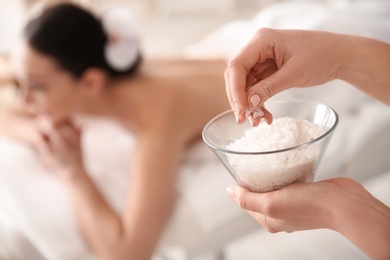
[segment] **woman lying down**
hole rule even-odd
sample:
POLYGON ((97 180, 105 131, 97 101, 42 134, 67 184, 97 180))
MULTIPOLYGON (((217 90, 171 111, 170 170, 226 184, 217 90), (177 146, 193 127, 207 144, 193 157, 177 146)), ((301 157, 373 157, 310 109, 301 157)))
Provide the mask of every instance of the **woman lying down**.
POLYGON ((73 204, 81 234, 92 253, 100 259, 150 259, 161 233, 173 207, 178 170, 183 152, 193 141, 199 139, 203 126, 215 115, 229 108, 225 95, 223 74, 226 64, 216 61, 142 61, 134 26, 128 16, 107 14, 101 21, 76 5, 62 4, 47 9, 38 17, 30 21, 24 30, 24 41, 14 58, 15 76, 21 87, 26 106, 36 114, 38 121, 31 117, 13 116, 13 124, 8 124, 8 132, 35 144, 50 169, 56 173, 66 186, 73 204), (82 130, 72 120, 79 115, 90 115, 115 119, 136 136, 131 168, 130 186, 122 216, 114 211, 91 180, 83 164, 80 142, 82 130), (27 125, 36 132, 13 131, 9 128, 26 129, 27 125))

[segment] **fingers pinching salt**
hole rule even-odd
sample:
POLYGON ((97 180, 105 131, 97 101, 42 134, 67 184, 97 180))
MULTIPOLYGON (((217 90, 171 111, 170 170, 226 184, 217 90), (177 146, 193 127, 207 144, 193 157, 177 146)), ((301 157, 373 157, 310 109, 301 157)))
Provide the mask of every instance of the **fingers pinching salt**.
POLYGON ((245 113, 246 118, 247 118, 253 127, 258 125, 259 124, 261 119, 265 116, 265 112, 263 111, 264 107, 262 106, 251 109, 247 109, 245 113))

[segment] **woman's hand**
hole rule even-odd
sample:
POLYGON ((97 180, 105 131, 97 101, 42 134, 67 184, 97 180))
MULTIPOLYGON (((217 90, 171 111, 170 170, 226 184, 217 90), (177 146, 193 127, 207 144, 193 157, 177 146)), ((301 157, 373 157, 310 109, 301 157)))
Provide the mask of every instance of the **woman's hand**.
POLYGON ((40 131, 40 139, 37 145, 38 150, 42 158, 44 163, 49 169, 54 171, 63 177, 68 177, 83 169, 83 163, 81 146, 80 142, 81 132, 79 128, 69 121, 64 122, 54 125, 47 119, 43 118, 39 118, 38 123, 40 131))
POLYGON ((303 230, 326 228, 334 230, 342 234, 361 250, 373 259, 389 259, 390 255, 390 208, 375 198, 361 185, 352 179, 344 178, 336 178, 313 183, 302 183, 289 185, 279 190, 267 193, 253 193, 236 185, 231 186, 226 190, 230 196, 258 222, 271 232, 291 232, 303 230))
POLYGON ((331 203, 327 201, 333 197, 337 198, 338 187, 346 180, 342 179, 332 179, 330 180, 314 183, 307 183, 293 184, 272 192, 264 193, 253 193, 237 185, 230 186, 227 190, 228 194, 235 200, 240 207, 248 211, 248 213, 269 231, 273 233, 283 231, 289 232, 312 229, 325 228, 331 228, 333 218, 332 211, 328 211, 327 207, 331 203))
MULTIPOLYGON (((349 43, 345 40, 339 41, 340 35, 323 32, 319 32, 292 30, 275 30, 262 28, 255 35, 235 58, 231 60, 225 72, 226 89, 230 104, 237 117, 237 122, 242 123, 245 119, 245 114, 246 110, 255 110, 262 106, 265 101, 277 93, 290 88, 297 87, 304 87, 318 85, 326 82, 335 79, 342 59, 348 52, 345 46, 349 43)), ((254 126, 260 122, 261 117, 254 118, 254 126)), ((270 115, 266 112, 264 116, 270 121, 270 115)))
MULTIPOLYGON (((236 115, 239 124, 245 121, 247 110, 255 111, 262 107, 264 102, 275 94, 287 89, 297 87, 308 87, 322 84, 333 79, 343 79, 380 101, 390 104, 390 92, 388 88, 390 81, 390 44, 373 39, 350 35, 345 35, 318 31, 296 30, 275 30, 263 28, 259 30, 237 56, 231 60, 225 72, 225 79, 227 95, 231 106, 236 115)), ((264 116, 254 119, 253 125, 258 125, 262 117, 268 118, 269 123, 272 116, 265 110, 264 116)))

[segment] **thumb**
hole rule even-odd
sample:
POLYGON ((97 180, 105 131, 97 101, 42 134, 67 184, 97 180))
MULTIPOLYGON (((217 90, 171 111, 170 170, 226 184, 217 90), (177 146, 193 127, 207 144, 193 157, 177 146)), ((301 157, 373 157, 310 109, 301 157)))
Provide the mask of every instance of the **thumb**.
POLYGON ((230 185, 226 190, 226 191, 237 203, 240 207, 246 210, 256 212, 263 213, 263 208, 261 205, 263 204, 265 193, 254 193, 247 190, 237 185, 230 185))
POLYGON ((258 107, 262 106, 264 102, 276 94, 284 90, 295 87, 296 85, 294 80, 297 76, 290 72, 293 71, 285 67, 283 67, 268 77, 265 78, 249 89, 247 95, 247 99, 248 103, 252 109, 258 108, 258 107))

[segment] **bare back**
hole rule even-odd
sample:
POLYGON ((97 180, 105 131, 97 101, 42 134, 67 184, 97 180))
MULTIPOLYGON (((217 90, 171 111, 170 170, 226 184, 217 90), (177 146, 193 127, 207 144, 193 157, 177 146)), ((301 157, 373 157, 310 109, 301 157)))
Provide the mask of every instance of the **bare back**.
MULTIPOLYGON (((226 64, 222 61, 199 61, 177 60, 160 60, 156 61, 146 61, 142 69, 141 73, 148 76, 146 82, 155 85, 155 95, 159 100, 164 99, 170 104, 167 106, 161 105, 156 112, 161 116, 166 118, 166 123, 170 122, 174 128, 178 128, 185 136, 186 141, 188 142, 199 137, 204 126, 208 121, 218 114, 228 109, 229 106, 225 91, 225 87, 223 74, 226 64)), ((147 111, 149 108, 145 106, 144 110, 147 111)))

